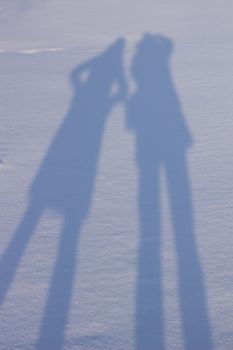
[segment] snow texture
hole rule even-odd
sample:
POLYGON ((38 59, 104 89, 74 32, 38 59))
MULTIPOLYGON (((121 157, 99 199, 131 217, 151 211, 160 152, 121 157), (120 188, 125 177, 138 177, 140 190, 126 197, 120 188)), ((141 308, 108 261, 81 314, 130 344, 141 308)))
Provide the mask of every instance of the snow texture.
POLYGON ((233 121, 232 117, 233 49, 232 0, 202 0, 86 1, 74 0, 0 0, 0 184, 0 350, 231 350, 233 346, 233 280, 232 265, 233 189, 232 185, 233 163, 233 121))

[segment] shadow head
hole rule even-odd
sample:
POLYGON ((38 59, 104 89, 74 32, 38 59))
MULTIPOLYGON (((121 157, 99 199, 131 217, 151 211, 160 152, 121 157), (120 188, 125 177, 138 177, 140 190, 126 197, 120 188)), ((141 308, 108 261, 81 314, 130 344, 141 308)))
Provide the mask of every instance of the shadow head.
POLYGON ((146 33, 138 44, 136 50, 135 56, 133 60, 131 72, 136 81, 148 80, 150 81, 153 77, 155 73, 159 74, 159 72, 163 69, 162 67, 166 66, 173 50, 173 44, 172 40, 164 36, 160 35, 155 35, 146 33))
POLYGON ((94 76, 98 78, 103 81, 105 76, 111 76, 114 72, 118 70, 122 58, 123 52, 125 45, 125 38, 118 38, 114 43, 107 47, 105 51, 98 55, 94 58, 79 66, 74 68, 70 75, 70 80, 71 84, 74 88, 76 90, 85 84, 91 81, 94 76))

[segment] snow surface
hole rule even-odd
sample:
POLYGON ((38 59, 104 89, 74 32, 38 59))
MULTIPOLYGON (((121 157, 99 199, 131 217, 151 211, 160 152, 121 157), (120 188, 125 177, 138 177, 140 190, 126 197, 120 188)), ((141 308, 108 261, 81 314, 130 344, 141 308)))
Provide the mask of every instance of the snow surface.
POLYGON ((0 119, 0 224, 0 350, 134 350, 231 350, 233 346, 233 275, 232 270, 233 228, 233 155, 232 85, 233 81, 233 27, 232 22, 233 4, 232 0, 143 0, 99 0, 0 0, 0 119))

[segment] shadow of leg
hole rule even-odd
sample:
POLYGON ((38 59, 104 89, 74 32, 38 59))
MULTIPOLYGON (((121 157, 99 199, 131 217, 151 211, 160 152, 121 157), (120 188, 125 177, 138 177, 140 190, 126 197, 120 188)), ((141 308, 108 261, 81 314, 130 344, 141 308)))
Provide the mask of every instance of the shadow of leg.
POLYGON ((80 230, 83 222, 74 215, 66 215, 64 226, 61 235, 57 257, 46 304, 44 316, 42 322, 39 338, 37 346, 37 350, 60 350, 63 348, 65 339, 65 332, 68 319, 70 306, 72 297, 72 292, 74 281, 76 268, 77 246, 80 230))
POLYGON ((38 222, 42 214, 43 208, 42 206, 34 203, 31 203, 28 208, 11 241, 5 252, 3 254, 0 259, 0 278, 1 282, 0 289, 0 305, 3 303, 5 296, 10 285, 15 276, 16 270, 18 266, 26 248, 38 222))
POLYGON ((195 240, 194 233, 193 213, 191 193, 185 157, 182 154, 172 158, 167 165, 167 176, 170 195, 171 204, 176 246, 178 261, 179 289, 179 295, 183 328, 185 344, 185 350, 212 350, 211 334, 208 317, 207 304, 204 280, 195 240))
POLYGON ((164 350, 164 330, 162 308, 161 268, 160 264, 160 219, 159 196, 159 171, 158 167, 149 165, 147 168, 143 166, 140 170, 139 199, 140 230, 139 255, 137 285, 136 316, 136 337, 137 341, 136 350, 164 350))

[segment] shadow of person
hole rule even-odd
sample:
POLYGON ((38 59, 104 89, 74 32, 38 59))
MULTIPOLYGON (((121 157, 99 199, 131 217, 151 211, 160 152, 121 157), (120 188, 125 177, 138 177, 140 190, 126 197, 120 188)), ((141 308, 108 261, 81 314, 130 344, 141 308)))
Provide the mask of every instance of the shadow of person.
POLYGON ((128 102, 127 127, 135 131, 136 139, 137 160, 139 175, 139 190, 138 199, 139 203, 140 235, 136 301, 136 350, 160 350, 165 349, 164 338, 163 299, 161 281, 160 243, 161 239, 160 208, 160 181, 159 174, 162 166, 165 171, 169 195, 177 258, 179 293, 179 299, 184 340, 186 350, 210 350, 212 347, 203 277, 195 241, 192 202, 192 197, 187 166, 187 151, 192 143, 192 138, 186 126, 172 80, 169 65, 169 60, 172 49, 172 41, 162 36, 146 34, 139 43, 132 64, 132 74, 138 87, 128 102))
POLYGON ((0 290, 0 301, 2 302, 34 230, 45 209, 51 208, 59 212, 64 219, 54 270, 52 276, 37 346, 38 350, 47 349, 62 349, 64 342, 64 337, 70 305, 76 265, 78 238, 84 222, 89 212, 93 193, 102 137, 106 121, 114 105, 124 99, 126 94, 126 86, 122 66, 122 57, 124 45, 124 39, 119 39, 106 49, 103 53, 74 69, 71 74, 71 81, 74 88, 74 95, 70 109, 53 140, 33 182, 30 191, 30 204, 9 245, 0 260, 1 285, 0 290))

